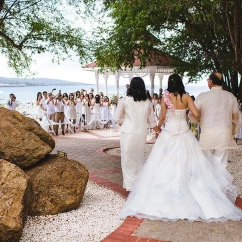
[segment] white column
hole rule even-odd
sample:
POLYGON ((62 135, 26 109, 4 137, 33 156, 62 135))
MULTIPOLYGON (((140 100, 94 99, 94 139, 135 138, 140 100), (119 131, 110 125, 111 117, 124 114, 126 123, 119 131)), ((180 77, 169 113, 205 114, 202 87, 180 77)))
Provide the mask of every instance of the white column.
POLYGON ((150 69, 149 67, 149 73, 151 86, 150 95, 152 96, 154 92, 154 83, 156 68, 155 67, 151 67, 150 69))
POLYGON ((95 93, 98 94, 99 94, 99 74, 98 70, 95 70, 95 76, 96 84, 96 88, 95 93))
POLYGON ((164 74, 162 73, 158 73, 159 84, 159 88, 162 88, 162 84, 164 76, 164 74))
POLYGON ((116 94, 118 98, 119 96, 119 80, 120 74, 118 71, 114 73, 114 75, 116 82, 116 94))
POLYGON ((107 73, 103 74, 103 75, 105 83, 105 94, 107 97, 108 93, 108 88, 107 81, 109 76, 108 73, 107 73))
POLYGON ((134 74, 132 70, 130 70, 129 74, 128 72, 129 83, 130 83, 133 77, 133 73, 134 74))

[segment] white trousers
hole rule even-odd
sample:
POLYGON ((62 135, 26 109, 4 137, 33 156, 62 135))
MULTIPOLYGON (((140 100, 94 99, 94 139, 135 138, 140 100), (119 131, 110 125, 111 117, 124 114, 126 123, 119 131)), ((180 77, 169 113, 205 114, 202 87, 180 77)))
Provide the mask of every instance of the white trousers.
POLYGON ((208 159, 211 159, 211 155, 212 153, 213 157, 214 162, 222 164, 226 167, 228 162, 228 150, 212 149, 210 150, 203 150, 203 152, 208 159))
POLYGON ((136 135, 125 133, 121 133, 120 141, 121 153, 121 163, 123 178, 123 187, 128 191, 132 190, 138 175, 142 169, 145 162, 144 157, 144 152, 146 140, 147 137, 144 135, 136 135))

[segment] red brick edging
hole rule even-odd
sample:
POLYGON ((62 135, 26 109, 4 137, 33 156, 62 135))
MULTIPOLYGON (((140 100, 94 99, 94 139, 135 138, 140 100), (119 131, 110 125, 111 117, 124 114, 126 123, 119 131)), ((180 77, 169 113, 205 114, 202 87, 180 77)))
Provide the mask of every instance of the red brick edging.
MULTIPOLYGON (((138 219, 134 217, 127 217, 123 223, 114 231, 100 242, 167 242, 169 241, 158 240, 147 238, 143 238, 132 235, 137 229, 141 224, 143 221, 143 219, 138 219)), ((99 177, 99 175, 104 174, 108 174, 112 173, 121 172, 121 168, 117 169, 103 170, 89 173, 89 178, 90 180, 111 190, 118 193, 122 196, 126 198, 128 196, 128 192, 121 186, 117 184, 112 182, 107 179, 99 177)), ((115 148, 119 148, 117 147, 104 147, 106 148, 101 148, 96 151, 98 153, 102 155, 109 156, 119 157, 121 156, 107 154, 105 151, 106 149, 115 148)), ((242 198, 238 197, 236 198, 235 204, 241 209, 242 209, 242 198)))

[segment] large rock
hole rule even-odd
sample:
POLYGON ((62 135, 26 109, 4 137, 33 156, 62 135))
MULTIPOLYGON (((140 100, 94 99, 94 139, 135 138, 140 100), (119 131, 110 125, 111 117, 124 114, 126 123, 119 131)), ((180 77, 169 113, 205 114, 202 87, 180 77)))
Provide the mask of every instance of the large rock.
POLYGON ((10 242, 18 241, 21 237, 23 230, 24 224, 30 205, 32 201, 32 194, 31 183, 29 178, 19 167, 4 160, 0 158, 0 241, 3 242, 9 241, 10 242))
POLYGON ((30 178, 32 182, 33 186, 33 201, 29 213, 30 216, 39 215, 48 215, 55 214, 68 211, 75 209, 79 207, 83 197, 87 183, 88 179, 88 171, 85 166, 76 161, 67 159, 67 158, 57 155, 47 155, 43 160, 39 162, 35 165, 25 170, 25 171, 30 178))
POLYGON ((25 117, 16 111, 11 111, 4 108, 0 108, 0 157, 22 168, 26 168, 34 164, 43 158, 55 148, 55 142, 51 136, 33 119, 25 117))

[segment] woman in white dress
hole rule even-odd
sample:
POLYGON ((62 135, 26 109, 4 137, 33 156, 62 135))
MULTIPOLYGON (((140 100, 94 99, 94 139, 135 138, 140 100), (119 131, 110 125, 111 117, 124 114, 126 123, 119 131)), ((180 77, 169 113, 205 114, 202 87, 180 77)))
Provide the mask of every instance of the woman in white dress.
POLYGON ((69 99, 66 103, 67 107, 66 114, 67 112, 67 119, 74 125, 73 129, 75 133, 76 132, 75 125, 77 116, 76 107, 76 103, 74 99, 74 95, 72 94, 73 93, 69 94, 69 99))
POLYGON ((42 93, 40 92, 37 93, 36 106, 36 112, 37 120, 38 118, 41 122, 43 117, 44 114, 43 109, 41 105, 42 98, 43 100, 42 93))
POLYGON ((187 219, 190 221, 221 222, 229 220, 242 220, 242 211, 234 205, 237 194, 236 189, 232 184, 232 177, 224 166, 206 158, 200 148, 198 142, 190 130, 186 121, 186 110, 188 106, 194 116, 199 117, 199 115, 190 96, 186 93, 180 75, 174 74, 168 78, 168 88, 162 99, 162 112, 159 124, 160 127, 166 119, 165 130, 161 132, 138 178, 133 190, 131 192, 121 213, 122 218, 129 216, 135 216, 139 218, 147 218, 153 220, 175 221, 181 219, 187 219))
POLYGON ((135 77, 131 80, 130 87, 127 92, 127 96, 122 98, 119 102, 117 108, 115 116, 118 123, 121 124, 120 132, 121 132, 120 142, 121 152, 121 162, 123 178, 123 187, 129 192, 133 187, 137 177, 143 166, 145 162, 144 155, 144 150, 148 131, 147 127, 149 124, 151 128, 156 127, 156 121, 154 115, 152 104, 147 98, 145 85, 143 79, 139 77, 135 77))
POLYGON ((87 94, 86 93, 82 102, 82 114, 84 122, 85 128, 83 129, 89 129, 90 123, 91 113, 90 109, 91 105, 91 103, 89 99, 89 95, 87 94))
POLYGON ((104 100, 102 106, 101 119, 104 124, 104 128, 107 128, 110 120, 111 120, 111 116, 110 109, 109 110, 110 104, 109 99, 106 95, 104 98, 104 100))

